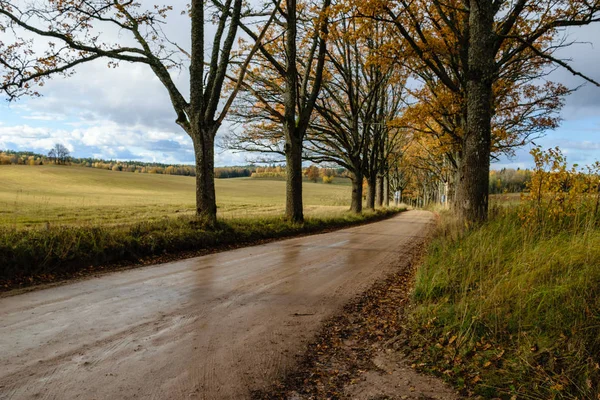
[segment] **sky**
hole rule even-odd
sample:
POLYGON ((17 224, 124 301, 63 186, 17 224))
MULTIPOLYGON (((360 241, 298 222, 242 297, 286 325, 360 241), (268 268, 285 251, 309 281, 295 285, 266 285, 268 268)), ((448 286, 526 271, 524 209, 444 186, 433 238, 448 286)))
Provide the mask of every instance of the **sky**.
MULTIPOLYGON (((56 142, 65 145, 75 157, 91 157, 107 159, 148 161, 172 164, 192 164, 194 160, 191 140, 175 122, 175 115, 165 89, 146 65, 123 63, 119 68, 108 68, 106 59, 79 66, 75 75, 68 78, 57 77, 48 81, 40 91, 43 97, 23 98, 15 102, 0 101, 0 149, 31 151, 45 154, 56 142)), ((568 97, 561 114, 563 121, 558 129, 546 132, 544 137, 534 141, 545 148, 559 146, 567 156, 569 162, 584 165, 600 159, 600 88, 587 84, 568 97)), ((568 58, 576 69, 600 82, 600 23, 593 26, 573 29, 568 32, 568 39, 581 42, 561 51, 560 58, 568 58)), ((177 12, 165 27, 167 37, 188 49, 189 22, 177 12)), ((532 165, 529 145, 518 150, 513 158, 504 157, 492 164, 492 168, 526 168, 532 165)), ((217 149, 214 162, 218 166, 245 164, 254 156, 217 149)), ((549 77, 572 88, 584 83, 582 79, 571 75, 568 71, 559 69, 549 77)), ((187 70, 172 71, 174 79, 182 92, 187 95, 187 70)), ((218 138, 232 128, 226 122, 219 131, 218 138)), ((123 41, 120 32, 108 32, 109 36, 123 41)))
MULTIPOLYGON (((572 164, 587 165, 600 160, 600 88, 590 83, 586 83, 582 78, 574 76, 565 69, 559 68, 549 76, 549 80, 562 83, 571 88, 581 87, 566 98, 566 103, 560 114, 562 121, 559 128, 547 131, 542 138, 534 140, 534 144, 547 148, 558 146, 567 157, 568 162, 572 164)), ((578 71, 600 82, 600 23, 590 26, 572 29, 566 32, 568 39, 577 42, 567 49, 563 49, 556 55, 565 60, 578 71)), ((534 163, 529 152, 534 145, 527 145, 517 151, 515 156, 509 159, 505 157, 492 164, 492 168, 499 169, 504 167, 521 168, 531 167, 534 163)))

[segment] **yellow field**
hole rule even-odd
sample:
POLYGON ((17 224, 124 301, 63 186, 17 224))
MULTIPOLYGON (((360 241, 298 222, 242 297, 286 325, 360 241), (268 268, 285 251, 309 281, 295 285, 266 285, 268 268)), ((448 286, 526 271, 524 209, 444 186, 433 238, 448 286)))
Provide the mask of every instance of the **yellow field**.
MULTIPOLYGON (((19 226, 31 226, 48 223, 55 224, 123 224, 145 220, 152 220, 194 212, 195 194, 195 181, 193 177, 116 172, 89 168, 47 165, 37 166, 8 165, 0 167, 0 225, 19 226)), ((283 214, 285 197, 285 181, 254 180, 250 178, 216 179, 218 211, 220 218, 236 218, 283 214)), ((304 183, 304 203, 306 216, 330 215, 343 212, 349 208, 350 194, 350 185, 328 185, 320 183, 304 183)))

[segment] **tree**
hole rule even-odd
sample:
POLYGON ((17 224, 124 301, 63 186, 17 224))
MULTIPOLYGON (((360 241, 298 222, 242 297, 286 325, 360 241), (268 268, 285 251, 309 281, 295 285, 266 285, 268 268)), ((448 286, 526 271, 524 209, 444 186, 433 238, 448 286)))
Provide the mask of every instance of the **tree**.
MULTIPOLYGON (((39 95, 34 87, 43 85, 44 81, 54 75, 70 76, 78 65, 100 59, 108 59, 111 67, 123 62, 146 64, 167 90, 176 117, 176 122, 192 139, 196 161, 196 213, 213 224, 216 219, 216 199, 214 181, 214 139, 241 85, 235 86, 226 100, 221 104, 225 76, 232 59, 232 53, 240 21, 249 11, 243 11, 243 0, 227 0, 216 9, 208 10, 213 18, 215 31, 210 54, 206 56, 206 42, 205 21, 209 2, 202 0, 192 0, 187 11, 191 22, 191 51, 186 51, 165 37, 161 28, 173 6, 157 6, 144 10, 141 3, 130 0, 49 0, 45 3, 0 0, 0 26, 4 32, 11 30, 14 34, 13 42, 0 42, 0 67, 3 78, 0 87, 11 100, 24 95, 39 95), (171 77, 170 70, 181 67, 189 63, 189 98, 187 99, 171 77), (45 50, 40 53, 34 45, 31 36, 50 42, 45 50), (113 29, 120 31, 119 41, 110 41, 102 32, 113 29)), ((256 46, 240 64, 238 80, 243 81, 245 69, 257 48, 256 46)), ((261 32, 255 35, 257 47, 273 19, 273 13, 261 32)))
POLYGON ((320 176, 320 172, 318 167, 314 165, 310 165, 306 170, 305 173, 308 179, 309 180, 315 183, 319 180, 320 176))
MULTIPOLYGON (((285 156, 286 166, 286 200, 285 215, 288 220, 299 223, 304 221, 302 197, 302 157, 304 140, 321 87, 325 62, 329 19, 328 15, 331 0, 323 0, 314 7, 307 3, 302 3, 300 8, 296 0, 285 0, 285 7, 278 8, 278 23, 263 44, 256 33, 244 24, 240 25, 258 46, 260 54, 254 59, 255 66, 252 71, 247 71, 248 80, 242 84, 249 95, 250 109, 238 113, 244 119, 259 119, 259 124, 263 124, 265 120, 271 123, 270 130, 274 135, 266 147, 277 147, 273 152, 281 153, 285 156), (299 14, 301 20, 303 24, 299 24, 299 14)), ((234 134, 229 141, 229 147, 252 151, 259 151, 265 147, 265 143, 256 139, 251 131, 240 135, 234 134), (259 145, 256 149, 253 144, 259 145)))
MULTIPOLYGON (((395 117, 399 109, 390 110, 393 96, 397 107, 400 102, 404 77, 398 74, 397 64, 380 52, 388 35, 381 24, 377 24, 357 18, 355 10, 342 7, 343 2, 335 2, 331 7, 325 63, 321 90, 314 107, 305 136, 303 158, 316 163, 335 163, 348 170, 353 183, 351 208, 353 212, 360 213, 362 209, 362 188, 363 178, 371 166, 375 169, 379 168, 378 159, 370 163, 370 157, 381 157, 389 147, 378 145, 384 142, 388 143, 386 135, 390 132, 387 122, 395 117), (377 151, 370 152, 376 146, 377 151)), ((237 109, 238 120, 244 121, 244 131, 230 136, 227 144, 229 148, 266 153, 285 155, 285 140, 281 124, 280 110, 285 109, 278 72, 260 63, 256 68, 248 72, 249 95, 237 109)), ((298 50, 299 66, 298 76, 312 79, 312 71, 305 69, 312 54, 308 45, 298 50)), ((308 18, 304 17, 301 32, 313 32, 308 18)), ((375 181, 374 177, 371 184, 374 189, 375 181)), ((304 38, 312 34, 303 33, 304 38)))
MULTIPOLYGON (((458 173, 462 153, 464 100, 460 94, 452 93, 434 77, 421 74, 424 84, 421 88, 411 91, 411 96, 419 100, 407 108, 401 117, 394 123, 411 131, 413 144, 410 148, 420 150, 411 152, 411 158, 416 168, 421 169, 425 166, 431 170, 439 171, 431 175, 439 178, 446 194, 455 193, 455 185, 460 177, 458 173)), ((510 80, 511 70, 505 70, 501 79, 497 80, 493 87, 495 110, 492 120, 491 157, 496 158, 501 154, 512 155, 515 148, 530 142, 538 137, 545 131, 557 127, 560 120, 558 112, 563 104, 564 96, 571 92, 562 85, 548 82, 542 85, 535 84, 534 80, 543 78, 547 73, 544 69, 545 64, 537 64, 521 65, 518 72, 513 70, 521 79, 510 80)))
POLYGON ((49 151, 48 156, 51 159, 56 163, 54 164, 64 164, 68 160, 70 153, 70 151, 63 145, 59 143, 58 143, 49 151))
MULTIPOLYGON (((352 184, 351 211, 359 214, 362 210, 363 181, 365 174, 371 178, 369 166, 376 168, 375 162, 370 163, 370 155, 380 154, 371 150, 379 146, 387 116, 378 113, 388 94, 390 86, 402 82, 393 82, 397 72, 396 65, 387 61, 379 52, 387 36, 380 24, 357 19, 355 9, 343 10, 333 16, 334 21, 330 29, 330 45, 327 52, 328 72, 322 86, 322 94, 315 105, 317 113, 311 122, 307 138, 307 158, 317 162, 333 162, 347 169, 350 173, 352 184)), ((374 198, 368 198, 367 207, 374 208, 374 198)), ((369 182, 374 189, 375 177, 369 182)))
POLYGON ((506 0, 430 1, 411 1, 400 0, 395 3, 372 1, 364 8, 364 14, 381 20, 384 13, 410 48, 420 70, 433 76, 450 91, 461 98, 460 125, 462 132, 456 200, 456 208, 460 217, 467 223, 474 223, 487 219, 490 154, 492 143, 492 119, 495 114, 496 99, 494 85, 507 69, 513 71, 512 81, 520 79, 519 67, 524 62, 556 64, 593 83, 598 83, 574 70, 566 61, 558 59, 553 55, 556 49, 571 44, 558 39, 561 28, 584 25, 599 21, 600 3, 575 0, 518 0, 512 3, 506 0))

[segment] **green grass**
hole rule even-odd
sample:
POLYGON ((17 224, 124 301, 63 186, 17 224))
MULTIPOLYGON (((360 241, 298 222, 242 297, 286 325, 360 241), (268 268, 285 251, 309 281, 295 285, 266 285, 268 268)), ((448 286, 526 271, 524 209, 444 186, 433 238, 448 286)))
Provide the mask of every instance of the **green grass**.
MULTIPOLYGON (((193 214, 195 201, 195 181, 193 177, 116 172, 89 168, 60 166, 31 166, 9 165, 0 167, 0 225, 19 227, 46 224, 124 224, 193 214)), ((285 181, 244 178, 216 179, 217 200, 219 217, 226 219, 278 216, 283 213, 285 201, 285 181)), ((342 184, 328 185, 320 183, 304 182, 304 200, 306 216, 313 217, 343 213, 349 206, 351 187, 342 184)))
POLYGON ((491 220, 479 228, 466 232, 457 228, 449 214, 443 216, 438 236, 431 245, 423 266, 418 270, 414 294, 415 304, 411 319, 414 334, 410 339, 419 367, 445 376, 467 394, 477 394, 489 398, 559 399, 566 398, 597 399, 600 394, 600 231, 598 223, 588 218, 587 223, 574 225, 569 228, 538 230, 522 223, 516 207, 500 208, 491 220))

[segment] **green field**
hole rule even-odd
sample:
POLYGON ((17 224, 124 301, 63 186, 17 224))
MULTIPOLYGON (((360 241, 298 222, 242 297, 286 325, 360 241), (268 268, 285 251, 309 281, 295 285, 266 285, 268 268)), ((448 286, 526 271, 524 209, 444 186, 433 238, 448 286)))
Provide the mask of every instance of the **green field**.
MULTIPOLYGON (((89 168, 50 165, 37 166, 7 165, 0 167, 0 225, 22 227, 46 224, 125 224, 181 215, 190 215, 194 213, 195 193, 195 181, 193 177, 116 172, 89 168)), ((285 182, 246 178, 216 179, 218 211, 220 217, 225 219, 281 215, 284 211, 285 193, 285 182)), ((304 182, 305 215, 313 217, 342 213, 348 209, 351 189, 349 185, 338 184, 332 185, 304 182)))

